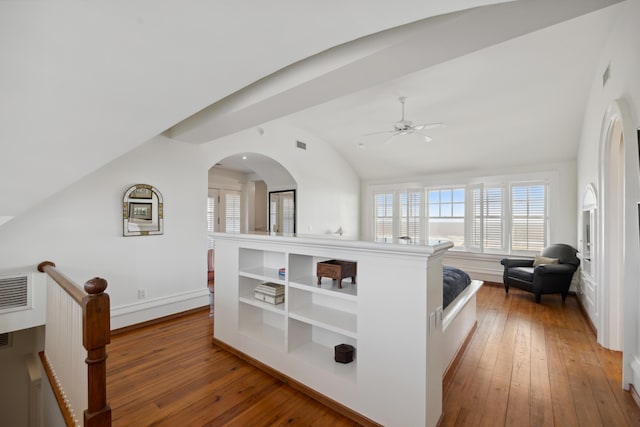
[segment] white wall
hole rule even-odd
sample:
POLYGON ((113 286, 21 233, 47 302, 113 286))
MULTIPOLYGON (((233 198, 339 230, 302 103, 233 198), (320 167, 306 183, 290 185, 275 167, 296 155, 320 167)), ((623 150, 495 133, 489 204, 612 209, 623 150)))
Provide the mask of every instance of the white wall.
POLYGON ((3 268, 16 269, 19 265, 32 272, 38 263, 44 260, 54 261, 59 269, 80 285, 95 276, 107 278, 112 309, 112 329, 194 307, 207 305, 208 295, 206 284, 206 226, 207 164, 202 162, 202 148, 196 145, 171 141, 161 137, 157 137, 62 191, 0 229, 0 257, 3 261, 3 268), (164 197, 164 234, 157 236, 122 237, 122 198, 126 188, 138 183, 154 185, 164 197), (146 289, 146 299, 138 299, 138 289, 146 289))
POLYGON ((261 126, 265 130, 262 135, 250 129, 216 140, 205 145, 205 156, 210 166, 224 158, 238 153, 251 152, 258 153, 272 158, 284 166, 295 180, 297 187, 296 198, 297 220, 297 234, 328 236, 342 226, 345 238, 359 238, 359 178, 347 162, 328 144, 311 134, 295 127, 280 123, 272 122, 261 126), (295 146, 297 140, 307 143, 307 150, 302 150, 295 146))
POLYGON ((254 213, 254 229, 257 231, 268 231, 268 190, 265 181, 256 181, 255 184, 254 213))
POLYGON ((265 126, 264 140, 252 140, 243 133, 206 145, 197 145, 175 141, 159 136, 57 194, 30 211, 0 228, 0 258, 3 262, 2 269, 34 271, 37 264, 44 260, 53 260, 59 269, 80 285, 95 276, 107 278, 112 309, 112 329, 121 327, 208 304, 206 281, 207 262, 206 204, 209 168, 219 160, 239 151, 259 152, 278 160, 291 172, 297 181, 298 223, 299 230, 309 233, 322 234, 342 226, 347 233, 357 237, 359 181, 352 169, 327 145, 307 134, 288 128, 265 126), (153 185, 162 193, 164 201, 164 234, 159 236, 122 237, 122 197, 126 189, 137 182, 153 185), (295 147, 296 138, 308 142, 308 151, 302 151, 295 147), (145 289, 146 298, 138 299, 139 289, 145 289))
MULTIPOLYGON (((640 28, 637 21, 640 16, 640 0, 631 0, 624 3, 618 20, 614 25, 599 62, 598 68, 594 71, 593 82, 586 107, 578 158, 578 182, 577 201, 580 208, 584 192, 589 184, 594 184, 599 200, 602 200, 602 189, 600 188, 598 172, 602 161, 600 153, 601 131, 604 116, 608 108, 616 102, 623 109, 625 150, 625 213, 624 272, 626 277, 624 287, 624 333, 623 384, 634 383, 637 388, 640 384, 640 321, 637 317, 637 308, 640 304, 638 286, 640 250, 638 242, 639 235, 637 202, 640 201, 640 191, 638 157, 638 147, 636 129, 640 123, 640 86, 638 78, 640 74, 640 28), (610 64, 610 78, 604 88, 602 84, 602 73, 610 64)), ((608 286, 605 282, 598 286, 608 286)))

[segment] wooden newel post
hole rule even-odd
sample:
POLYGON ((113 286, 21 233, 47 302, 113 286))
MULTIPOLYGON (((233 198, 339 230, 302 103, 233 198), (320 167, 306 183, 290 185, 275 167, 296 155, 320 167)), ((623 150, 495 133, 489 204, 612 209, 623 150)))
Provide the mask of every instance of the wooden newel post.
POLYGON ((107 286, 107 280, 97 277, 85 282, 84 289, 87 295, 82 298, 83 320, 83 344, 88 353, 86 361, 88 372, 88 408, 84 412, 84 427, 100 427, 111 426, 111 409, 107 402, 106 389, 106 360, 108 356, 106 350, 106 345, 110 343, 110 304, 109 295, 104 293, 107 286))

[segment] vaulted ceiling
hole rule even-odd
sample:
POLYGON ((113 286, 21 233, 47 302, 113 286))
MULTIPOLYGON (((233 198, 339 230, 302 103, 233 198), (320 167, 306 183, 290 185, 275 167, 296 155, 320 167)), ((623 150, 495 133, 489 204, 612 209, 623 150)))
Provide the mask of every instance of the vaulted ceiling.
MULTIPOLYGON (((498 113, 514 108, 516 102, 533 107, 504 116, 506 122, 528 121, 535 123, 537 141, 547 138, 549 120, 537 116, 545 103, 558 102, 564 118, 575 124, 581 113, 575 106, 585 98, 584 84, 594 72, 584 68, 573 84, 566 75, 592 63, 608 23, 607 18, 575 24, 557 32, 543 29, 614 3, 616 0, 522 0, 514 2, 470 0, 436 0, 299 2, 293 0, 261 3, 244 0, 229 2, 204 2, 193 0, 143 1, 124 2, 1 2, 0 7, 0 143, 0 223, 28 209, 163 131, 176 139, 204 143, 241 129, 314 107, 287 118, 318 133, 352 159, 352 163, 363 178, 373 177, 371 168, 359 166, 362 161, 376 162, 375 158, 354 157, 354 138, 366 131, 382 129, 398 118, 396 95, 408 95, 407 113, 417 121, 444 121, 451 136, 446 138, 434 131, 434 148, 446 141, 453 146, 474 132, 514 133, 514 127, 498 129, 488 121, 492 107, 498 113), (539 90, 566 90, 565 96, 539 96, 539 90), (483 97, 502 101, 479 110, 483 97), (211 134, 211 125, 221 120, 228 124, 211 134), (463 75, 466 67, 478 68, 476 76, 463 75), (584 34, 588 25, 594 25, 593 34, 584 34), (530 52, 540 49, 538 61, 530 52), (456 100, 456 109, 447 107, 456 100)), ((410 173, 425 167, 402 163, 410 173)), ((373 146, 356 154, 365 157, 376 150, 373 146)), ((570 140, 576 129, 563 131, 570 140)), ((394 174, 376 166, 386 177, 394 174)))

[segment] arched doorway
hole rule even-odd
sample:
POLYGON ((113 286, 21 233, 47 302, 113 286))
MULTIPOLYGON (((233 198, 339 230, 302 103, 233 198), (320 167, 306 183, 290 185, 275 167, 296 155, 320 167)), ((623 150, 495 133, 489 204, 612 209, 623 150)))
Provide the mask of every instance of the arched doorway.
POLYGON ((635 360, 636 349, 638 340, 638 320, 636 315, 639 292, 637 278, 640 273, 640 267, 637 261, 640 257, 638 211, 638 201, 640 197, 638 142, 629 106, 622 98, 611 103, 604 116, 601 127, 598 178, 600 193, 598 200, 598 223, 600 227, 598 235, 601 246, 597 262, 598 280, 598 343, 609 349, 622 351, 622 387, 628 389, 630 384, 640 384, 640 366, 635 360))
POLYGON ((620 115, 614 112, 605 123, 605 130, 601 153, 600 172, 600 186, 602 190, 602 196, 600 200, 601 226, 601 243, 599 277, 599 282, 601 291, 599 309, 598 342, 602 345, 613 350, 621 351, 623 346, 623 329, 624 309, 623 305, 624 285, 624 194, 625 186, 624 143, 622 121, 620 115))
MULTIPOLYGON (((273 193, 295 192, 297 184, 294 178, 283 165, 270 157, 261 154, 245 152, 232 155, 218 161, 209 171, 208 177, 209 197, 209 209, 213 211, 216 218, 214 226, 208 225, 209 231, 254 233, 265 233, 269 232, 271 205, 269 196, 273 193), (211 198, 217 198, 219 204, 211 203, 211 198)), ((291 228, 295 230, 295 206, 293 206, 294 224, 291 228)))

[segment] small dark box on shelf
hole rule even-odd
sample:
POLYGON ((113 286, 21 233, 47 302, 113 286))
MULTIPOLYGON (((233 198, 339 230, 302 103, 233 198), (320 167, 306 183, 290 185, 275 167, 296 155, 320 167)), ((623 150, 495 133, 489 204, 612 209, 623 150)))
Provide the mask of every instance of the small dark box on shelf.
POLYGON ((334 358, 336 362, 343 363, 349 363, 353 361, 355 348, 351 345, 345 344, 340 344, 335 346, 335 354, 334 358))
POLYGON ((356 284, 357 266, 357 262, 338 260, 327 260, 329 261, 317 262, 317 276, 318 282, 316 283, 320 286, 322 277, 327 277, 338 281, 338 287, 342 289, 342 279, 350 276, 352 284, 356 284))

